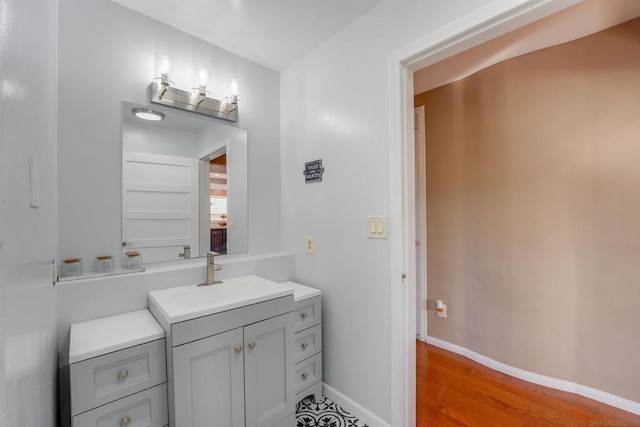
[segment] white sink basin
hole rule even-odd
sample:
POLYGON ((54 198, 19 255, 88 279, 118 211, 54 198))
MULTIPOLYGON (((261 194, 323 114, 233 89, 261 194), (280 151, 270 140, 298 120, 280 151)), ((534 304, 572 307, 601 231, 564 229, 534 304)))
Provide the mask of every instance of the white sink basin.
POLYGON ((188 285, 149 292, 149 303, 155 305, 162 313, 167 321, 171 324, 225 311, 244 306, 294 294, 291 287, 273 282, 255 275, 250 275, 224 280, 219 284, 206 286, 188 285))

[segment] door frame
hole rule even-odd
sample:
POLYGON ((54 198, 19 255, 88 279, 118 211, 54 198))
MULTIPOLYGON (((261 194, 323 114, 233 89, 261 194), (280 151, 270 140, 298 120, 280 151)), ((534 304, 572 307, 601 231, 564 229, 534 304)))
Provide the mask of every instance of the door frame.
POLYGON ((428 266, 427 259, 427 230, 426 165, 425 105, 414 108, 414 127, 416 130, 417 139, 415 142, 415 152, 417 156, 415 163, 418 167, 415 171, 416 187, 415 213, 416 225, 416 264, 416 277, 420 277, 420 283, 416 282, 416 296, 417 300, 416 304, 417 339, 426 343, 427 335, 427 288, 428 284, 427 273, 428 266))
POLYGON ((443 60, 456 54, 576 4, 583 0, 494 0, 486 5, 440 29, 417 40, 390 54, 388 63, 389 87, 389 99, 390 211, 389 226, 391 231, 389 239, 390 249, 390 282, 391 402, 391 426, 415 426, 416 399, 415 394, 415 364, 416 286, 414 273, 416 269, 415 240, 415 165, 413 85, 413 72, 443 60))

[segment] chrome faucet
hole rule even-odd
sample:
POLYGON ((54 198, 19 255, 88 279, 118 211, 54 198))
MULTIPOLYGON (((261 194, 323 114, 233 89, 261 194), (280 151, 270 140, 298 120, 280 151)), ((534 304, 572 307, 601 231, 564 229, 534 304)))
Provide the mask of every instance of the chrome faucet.
POLYGON ((214 252, 207 252, 207 262, 206 279, 205 283, 200 284, 197 286, 206 286, 223 283, 220 281, 215 281, 214 276, 215 271, 221 270, 221 266, 215 263, 215 257, 219 255, 218 253, 214 252))

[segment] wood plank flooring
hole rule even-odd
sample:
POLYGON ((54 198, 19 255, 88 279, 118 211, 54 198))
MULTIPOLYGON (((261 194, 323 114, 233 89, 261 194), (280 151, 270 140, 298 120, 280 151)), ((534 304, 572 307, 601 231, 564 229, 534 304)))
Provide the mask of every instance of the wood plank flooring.
POLYGON ((640 417, 630 413, 581 396, 530 383, 493 370, 464 357, 425 343, 416 341, 416 386, 417 427, 430 426, 479 426, 527 426, 640 426, 640 417))

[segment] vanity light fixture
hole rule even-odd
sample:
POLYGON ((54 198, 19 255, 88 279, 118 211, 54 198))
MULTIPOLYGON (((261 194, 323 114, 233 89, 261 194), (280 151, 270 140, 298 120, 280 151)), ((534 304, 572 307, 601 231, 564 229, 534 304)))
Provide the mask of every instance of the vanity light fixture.
POLYGON ((209 116, 236 122, 238 118, 238 99, 239 81, 235 78, 235 91, 231 89, 231 95, 228 102, 218 100, 207 96, 207 89, 210 79, 209 69, 205 66, 200 65, 196 66, 197 87, 192 91, 184 91, 171 86, 171 63, 168 56, 162 52, 156 55, 157 76, 151 83, 149 87, 150 102, 164 105, 209 116))
POLYGON ((135 108, 131 110, 133 115, 139 118, 144 120, 155 121, 162 121, 166 116, 162 113, 151 109, 145 108, 135 108))

